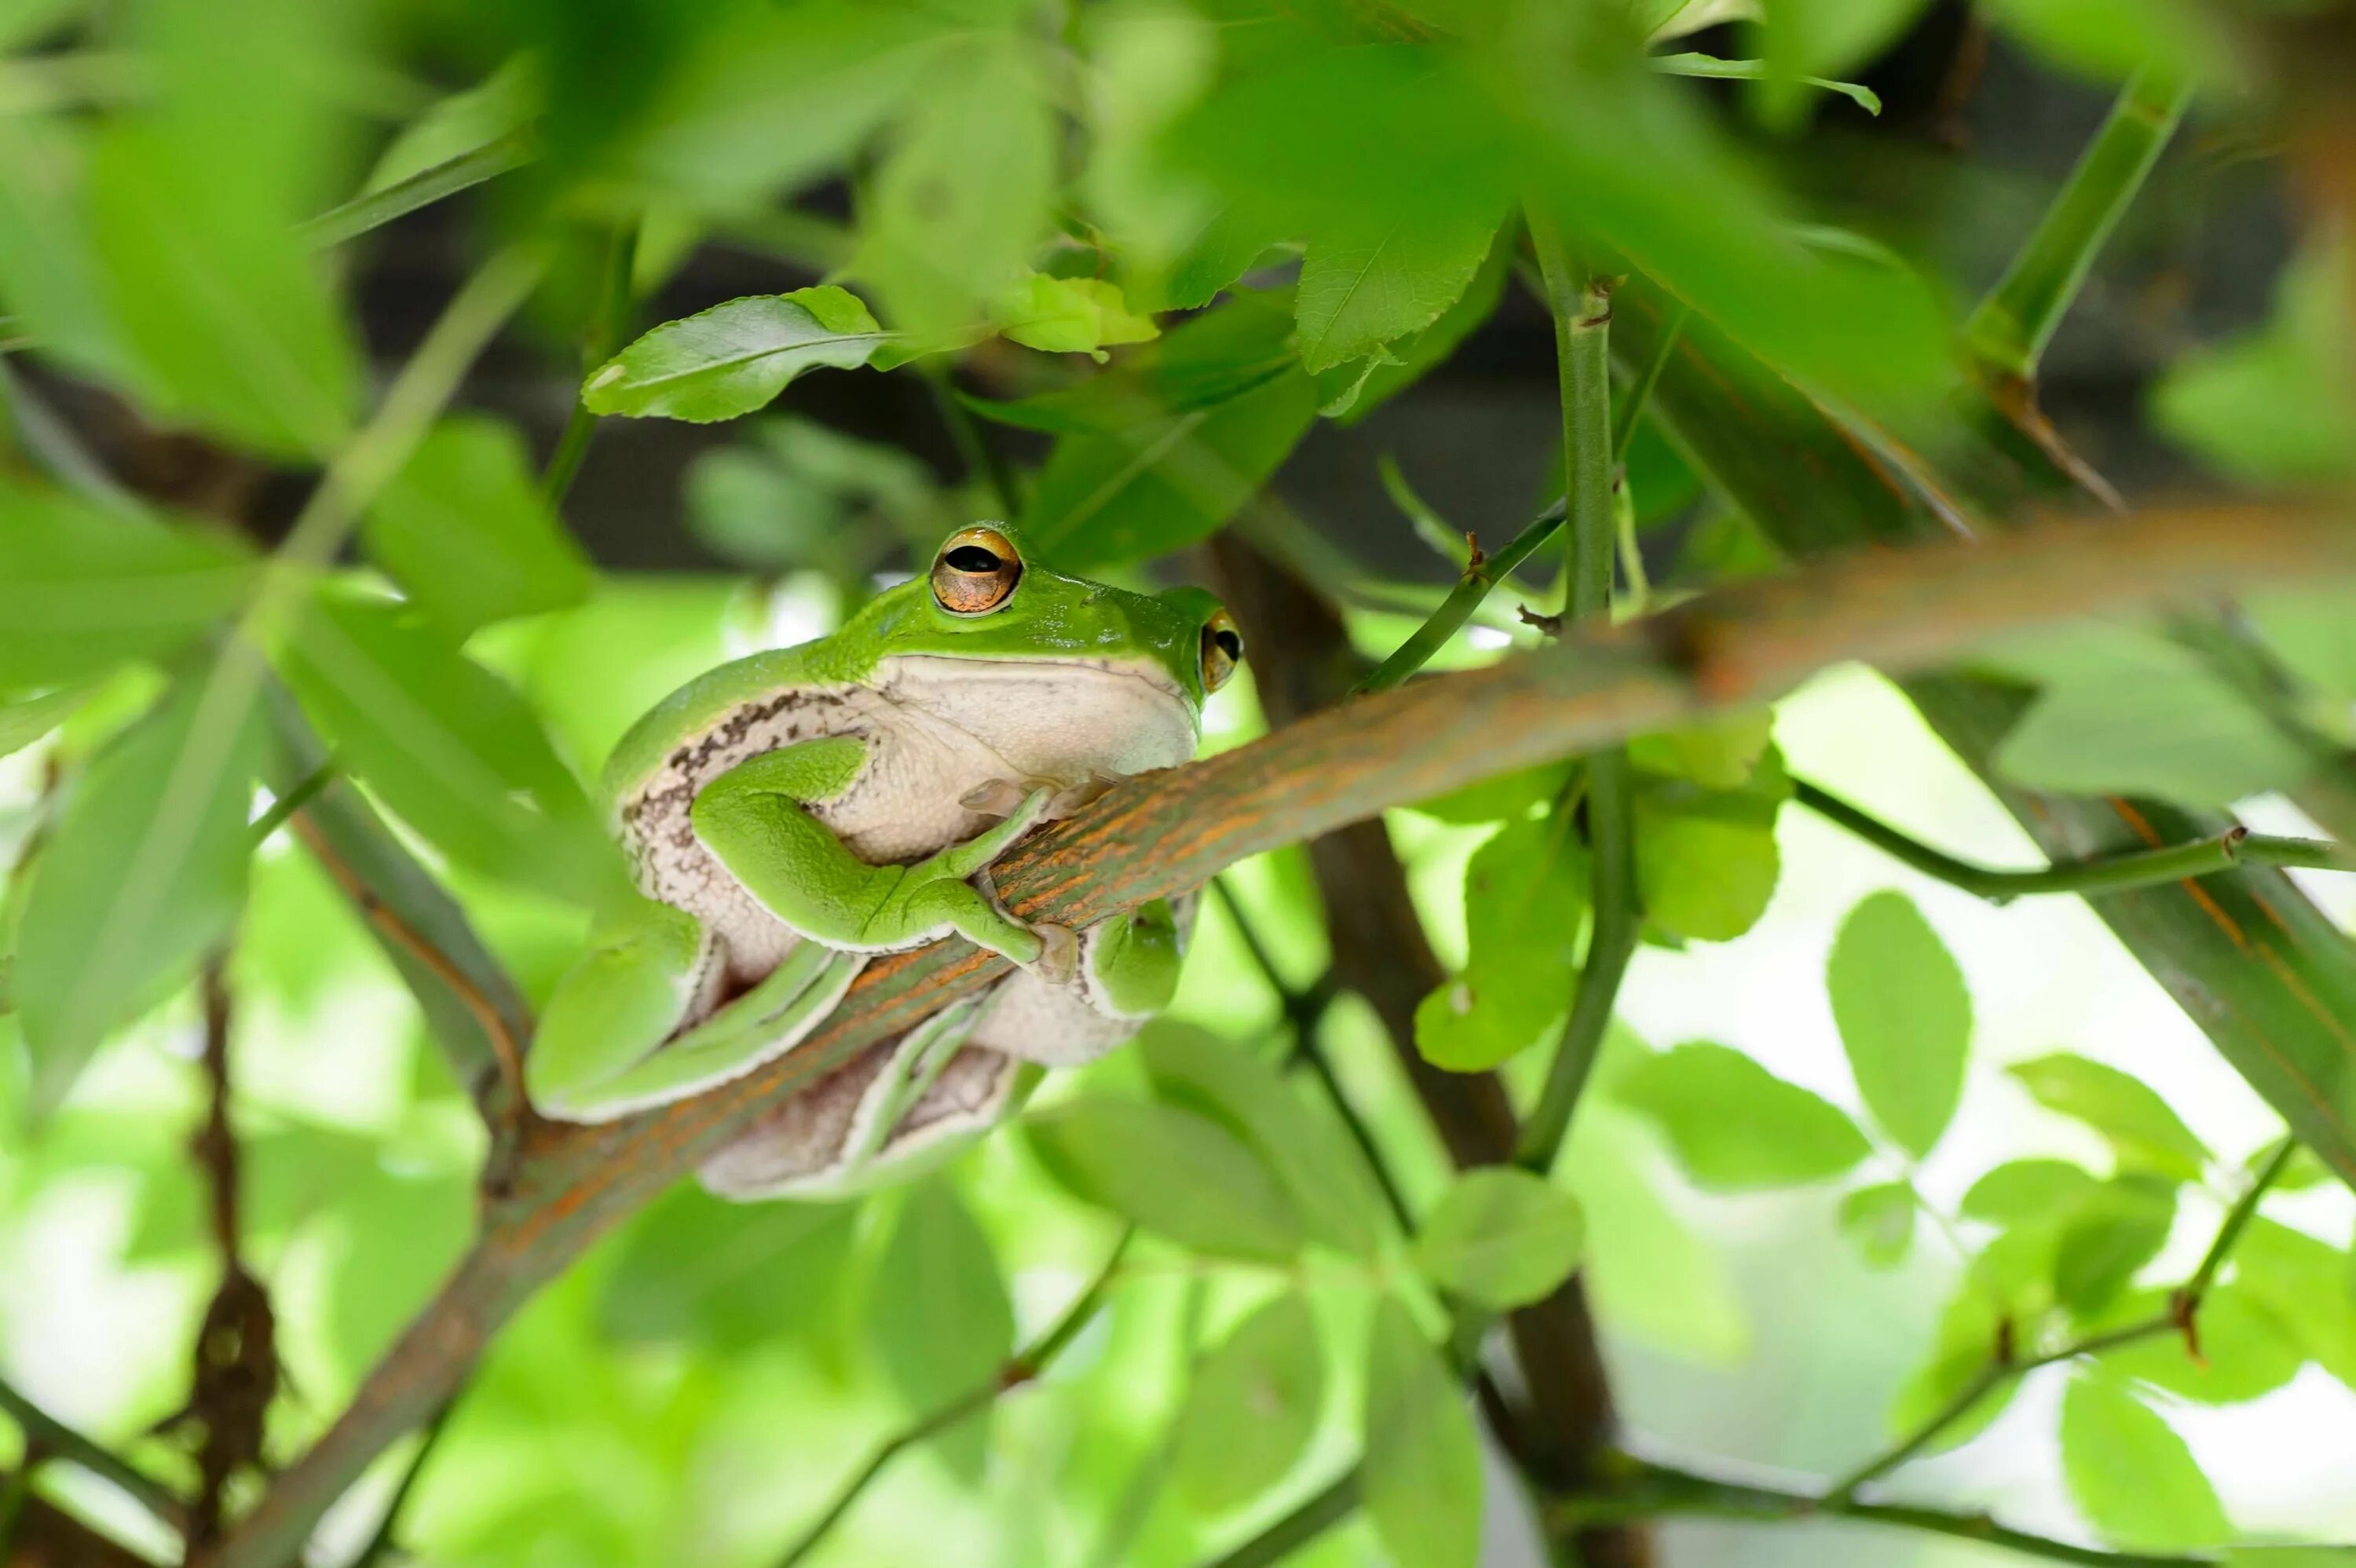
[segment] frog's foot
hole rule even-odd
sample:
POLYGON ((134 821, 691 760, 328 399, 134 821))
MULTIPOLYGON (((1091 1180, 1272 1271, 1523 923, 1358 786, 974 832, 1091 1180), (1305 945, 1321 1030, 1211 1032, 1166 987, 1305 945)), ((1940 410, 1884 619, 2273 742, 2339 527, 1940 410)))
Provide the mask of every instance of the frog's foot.
POLYGON ((1087 779, 1058 791, 1049 801, 1044 820, 1056 820, 1074 814, 1095 801, 1130 776, 1104 770, 1092 770, 1087 779))
POLYGON ((1017 813, 1037 792, 1047 791, 1044 805, 1034 818, 1040 824, 1063 819, 1095 801, 1127 776, 1113 773, 1093 770, 1087 778, 1074 784, 1060 785, 1054 780, 1032 779, 1028 780, 993 779, 975 787, 960 797, 959 805, 980 816, 1004 818, 1017 813))
POLYGON ((1051 923, 1036 923, 1028 927, 1041 941, 1040 955, 1023 968, 1052 985, 1064 985, 1073 980, 1079 971, 1080 939, 1070 927, 1051 923))

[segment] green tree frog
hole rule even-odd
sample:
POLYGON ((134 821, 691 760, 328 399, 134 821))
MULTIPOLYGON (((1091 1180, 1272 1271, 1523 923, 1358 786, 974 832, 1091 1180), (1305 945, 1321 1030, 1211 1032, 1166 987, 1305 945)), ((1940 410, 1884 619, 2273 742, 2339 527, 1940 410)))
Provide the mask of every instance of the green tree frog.
POLYGON ((1083 804, 1116 778, 1192 760, 1205 698, 1228 679, 1244 654, 1236 624, 1210 594, 1187 587, 1149 596, 1061 574, 1024 560, 1011 529, 978 525, 950 536, 923 575, 883 592, 830 637, 734 661, 692 681, 645 715, 620 742, 605 775, 605 801, 644 896, 604 924, 550 999, 526 1065, 535 1107, 556 1118, 594 1123, 690 1095, 741 1076, 795 1047, 833 1009, 869 957, 958 933, 1019 965, 995 987, 864 1052, 780 1106, 703 1168, 704 1184, 727 1197, 825 1196, 912 1174, 978 1135, 1018 1104, 1045 1068, 1087 1061, 1128 1038, 1171 997, 1191 923, 1193 898, 1157 902, 1079 933, 1015 921, 994 899, 988 866, 1028 829, 1083 804))

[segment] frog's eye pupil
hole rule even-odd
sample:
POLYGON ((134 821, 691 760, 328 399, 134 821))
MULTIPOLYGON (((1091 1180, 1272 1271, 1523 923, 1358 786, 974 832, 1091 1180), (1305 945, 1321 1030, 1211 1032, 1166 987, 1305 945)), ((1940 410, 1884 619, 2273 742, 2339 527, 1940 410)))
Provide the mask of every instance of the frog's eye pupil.
POLYGON ((987 573, 998 571, 1001 564, 999 559, 986 549, 974 545, 967 545, 951 549, 944 558, 946 563, 957 571, 974 573, 987 573))
POLYGON ((1239 634, 1232 629, 1222 628, 1215 631, 1214 635, 1215 640, 1230 659, 1240 660, 1243 656, 1243 644, 1239 634))
POLYGON ((932 568, 931 585, 936 604, 952 615, 968 618, 989 614, 1007 604, 1023 572, 1022 561, 1011 541, 994 529, 980 527, 961 531, 944 545, 932 568))

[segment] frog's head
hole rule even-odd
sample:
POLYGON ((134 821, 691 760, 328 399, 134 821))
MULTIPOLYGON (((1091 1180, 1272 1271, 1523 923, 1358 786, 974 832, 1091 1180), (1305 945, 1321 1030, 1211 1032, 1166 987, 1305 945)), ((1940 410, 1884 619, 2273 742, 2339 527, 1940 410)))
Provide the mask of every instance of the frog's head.
POLYGON ((1144 676, 1186 706, 1192 718, 1198 718, 1204 699, 1229 678, 1243 658, 1243 640, 1232 618, 1213 594, 1191 586, 1147 595, 1064 574, 1025 559, 1016 532, 1003 524, 982 524, 958 530, 940 545, 926 574, 881 596, 861 613, 877 656, 918 656, 997 662, 1098 667, 1144 676))

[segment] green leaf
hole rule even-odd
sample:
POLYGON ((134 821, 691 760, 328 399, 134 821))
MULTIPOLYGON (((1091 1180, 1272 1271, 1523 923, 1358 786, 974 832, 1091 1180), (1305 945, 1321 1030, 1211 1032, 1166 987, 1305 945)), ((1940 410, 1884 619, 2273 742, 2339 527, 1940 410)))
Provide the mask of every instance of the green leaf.
POLYGON ((477 150, 530 123, 541 113, 545 95, 538 63, 527 54, 510 58, 476 86, 440 99, 421 112, 393 138, 376 162, 364 187, 368 193, 377 192, 477 150))
POLYGON ((1159 328, 1150 316, 1130 313, 1117 284, 1099 279, 1055 277, 1033 272, 1003 289, 991 302, 991 317, 1003 336, 1016 343, 1048 353, 1088 353, 1102 360, 1106 347, 1148 341, 1159 336, 1159 328))
POLYGON ((364 534, 370 552, 435 625, 456 641, 490 622, 553 610, 580 602, 590 589, 590 568, 541 496, 521 436, 510 425, 477 414, 447 417, 428 434, 372 508, 364 534))
POLYGON ((310 601, 281 653, 281 670, 310 715, 336 745, 338 762, 430 843, 486 875, 540 889, 557 898, 601 908, 620 896, 626 884, 617 853, 596 822, 576 781, 553 752, 536 716, 507 684, 386 605, 324 591, 310 601))
POLYGON ((625 1344, 690 1342, 726 1355, 779 1342, 821 1340, 831 1332, 851 1254, 857 1205, 798 1203, 745 1205, 724 1202, 684 1183, 647 1210, 625 1232, 598 1296, 597 1322, 605 1338, 625 1344))
POLYGON ((1895 1141, 1919 1157, 1929 1154, 1949 1125, 1960 1102, 1972 1024, 1971 1000, 1960 969, 1934 930, 1905 894, 1886 890, 1868 896, 1850 912, 1838 931, 1827 962, 1826 987, 1844 1047, 1867 1108, 1895 1141))
POLYGON ((1079 1098, 1052 1107, 1024 1123, 1031 1145, 1053 1176, 1072 1192, 1196 1252, 1278 1263, 1296 1255, 1305 1237, 1301 1215, 1265 1161, 1241 1140, 1207 1117, 1168 1105, 1105 1098, 1079 1098), (1186 1172, 1184 1183, 1170 1181, 1171 1171, 1186 1172))
MULTIPOLYGON (((1754 59, 1728 59, 1691 52, 1648 57, 1647 63, 1657 71, 1672 75, 1719 80, 1761 80, 1769 79, 1767 61, 1754 59)), ((1798 79, 1810 86, 1844 96, 1876 117, 1881 112, 1881 100, 1869 89, 1858 83, 1841 81, 1815 76, 1804 76, 1798 79)))
POLYGON ((1365 357, 1383 346, 1431 325, 1461 297, 1480 270, 1497 232, 1497 212, 1482 206, 1353 231, 1348 227, 1312 233, 1303 261, 1295 299, 1301 357, 1305 368, 1315 374, 1365 357))
POLYGON ((2356 1257, 2299 1232, 2261 1217, 2251 1221, 2235 1248, 2233 1285, 2270 1312, 2320 1368, 2342 1383, 2356 1390, 2356 1257))
POLYGON ((1763 709, 1732 714, 1677 729, 1634 737, 1628 743, 1629 760, 1635 768, 1647 773, 1686 779, 1708 791, 1739 791, 1752 781, 1772 742, 1772 710, 1763 709))
POLYGON ((2122 1547, 2152 1551, 2212 1546, 2231 1538, 2233 1531, 2213 1489, 2179 1436, 2157 1413, 2112 1379, 2098 1373, 2073 1378, 2064 1395, 2061 1429, 2064 1475, 2073 1502, 2100 1536, 2122 1547))
POLYGON ((1542 1178, 1511 1168, 1488 1168, 1462 1173, 1419 1227, 1412 1251, 1417 1265, 1443 1290, 1483 1307, 1503 1311, 1528 1305, 1551 1295, 1576 1269, 1584 1243, 1584 1220, 1577 1199, 1542 1178))
POLYGON ((2094 1176, 2074 1163, 2054 1158, 2028 1158, 2000 1164, 1979 1178, 1964 1196, 1960 1211, 1965 1217, 2002 1225, 2061 1219, 2101 1185, 2094 1176))
POLYGON ((1867 1263, 1877 1267, 1890 1267, 1902 1261, 1910 1249, 1915 1226, 1918 1200, 1911 1184, 1902 1180, 1858 1188, 1845 1195, 1838 1213, 1841 1231, 1858 1248, 1867 1263))
POLYGON ((1028 39, 981 33, 944 52, 915 94, 892 151, 876 174, 861 210, 861 243, 851 273, 873 283, 895 325, 921 336, 960 329, 981 317, 983 304, 1016 277, 1044 234, 1055 178, 1056 128, 1049 94, 1028 39))
POLYGON ((1562 763, 1492 776, 1455 791, 1412 804, 1408 809, 1458 826, 1479 826, 1527 816, 1538 806, 1551 803, 1561 795, 1575 763, 1562 763))
POLYGON ((1580 933, 1587 918, 1587 856, 1573 836, 1568 814, 1555 813, 1537 820, 1508 822, 1476 850, 1466 867, 1463 889, 1469 954, 1466 968, 1424 998, 1416 1012, 1417 1047, 1426 1060, 1454 1072, 1490 1068, 1536 1045, 1567 1008, 1577 972, 1580 933))
POLYGON ((2196 1180, 2211 1157, 2205 1147, 2158 1094, 2141 1081, 2114 1068, 2071 1053, 2055 1053, 2007 1068, 2036 1099, 2048 1108, 2087 1124, 2109 1142, 2124 1166, 2138 1166, 2185 1180, 2196 1180))
MULTIPOLYGON (((2180 1333, 2159 1334, 2105 1353, 2102 1363, 2109 1371, 2146 1381, 2180 1399, 2211 1406, 2247 1403, 2288 1384, 2307 1358, 2298 1338, 2258 1296, 2238 1284, 2213 1285, 2202 1298, 2197 1315, 2198 1360, 2180 1333)), ((2138 1293, 2118 1303, 2104 1317, 2104 1323, 2128 1324, 2169 1314, 2169 1299, 2165 1292, 2138 1293)))
MULTIPOLYGON (((1950 1408, 1965 1391, 1983 1382, 1997 1346, 2000 1320, 1982 1286, 1968 1280, 1942 1313, 1929 1359, 1901 1385, 1887 1416, 1887 1429, 1896 1435, 1911 1435, 1950 1408)), ((1925 1451, 1937 1454, 1960 1446, 1988 1428, 2009 1403, 2021 1380, 2012 1378, 1994 1386, 1974 1402, 1968 1412, 1944 1430, 1925 1451)))
POLYGON ((414 1176, 378 1169, 336 1210, 346 1227, 343 1247, 331 1270, 327 1306, 329 1345, 337 1371, 351 1383, 373 1366, 400 1332, 408 1327, 465 1251, 475 1232, 477 1195, 466 1173, 453 1171, 414 1176))
POLYGON ((1265 1493, 1293 1470, 1316 1432, 1325 1395, 1325 1370, 1314 1318, 1299 1295, 1278 1296, 1252 1314, 1201 1364, 1194 1376, 1173 1437, 1173 1481, 1193 1506, 1211 1515, 1229 1511, 1265 1493))
POLYGON ((1674 935, 1696 940, 1728 941, 1746 933, 1764 912, 1780 876, 1780 853, 1773 829, 1779 810, 1791 790, 1778 756, 1769 748, 1742 788, 1727 790, 1698 787, 1687 779, 1639 773, 1634 800, 1636 870, 1640 900, 1651 924, 1674 935))
POLYGON ((1291 453, 1316 416, 1316 384, 1290 363, 1280 299, 1240 296, 1173 331, 1164 341, 1138 398, 1133 391, 1112 401, 1105 427, 1076 431, 1060 440, 1042 470, 1023 519, 1027 542, 1064 569, 1077 571, 1147 559, 1194 543, 1219 528, 1291 453))
MULTIPOLYGON (((1725 1253, 1702 1236, 1660 1189, 1668 1185, 1650 1175, 1659 1162, 1658 1143, 1647 1123, 1597 1093, 1579 1111, 1579 1129, 1554 1173, 1580 1198, 1589 1233, 1580 1276, 1602 1324, 1637 1343, 1689 1362, 1714 1367, 1740 1366, 1750 1352, 1752 1334, 1725 1253)), ((1598 1072, 1610 1068, 1609 1053, 1598 1072)))
POLYGON ((1314 1116, 1290 1083, 1269 1063, 1209 1031, 1165 1019, 1149 1026, 1137 1044, 1158 1100, 1210 1118, 1244 1141, 1276 1176, 1295 1204, 1310 1238, 1355 1256, 1373 1256, 1381 1243, 1376 1217, 1383 1200, 1356 1150, 1332 1122, 1314 1116))
POLYGON ((160 989, 224 939, 242 899, 252 841, 245 824, 262 741, 248 683, 210 666, 184 681, 94 763, 40 859, 19 938, 13 987, 36 1072, 30 1101, 36 1116, 56 1108, 105 1035, 155 1001, 160 989))
POLYGON ((48 736, 97 693, 95 684, 62 687, 0 708, 0 758, 5 758, 48 736))
POLYGON ((1430 325, 1372 356, 1361 366, 1344 365, 1319 379, 1321 413, 1345 429, 1359 424, 1387 401, 1451 358, 1462 343, 1495 314, 1511 272, 1515 248, 1509 238, 1492 242, 1487 258, 1456 301, 1430 325), (1345 405, 1336 409, 1334 379, 1344 375, 1352 379, 1351 395, 1345 405))
POLYGON ((693 422, 711 422, 735 418, 765 406, 800 373, 818 368, 850 368, 868 364, 896 335, 884 331, 859 298, 834 285, 818 285, 778 295, 747 296, 716 305, 695 315, 664 324, 641 336, 587 378, 581 391, 584 406, 596 415, 660 416, 693 422))
POLYGON ((1475 1568, 1480 1554, 1483 1483, 1478 1441, 1462 1393, 1404 1307, 1395 1297, 1384 1296, 1376 1310, 1369 1343, 1360 1482, 1364 1505, 1391 1561, 1420 1568, 1475 1568))
MULTIPOLYGON (((921 1415, 992 1379, 1013 1352, 1013 1311, 988 1238, 951 1184, 937 1177, 912 1189, 869 1286, 867 1317, 882 1362, 909 1413, 921 1415)), ((941 1457, 969 1484, 980 1479, 987 1454, 988 1407, 936 1438, 941 1457)))
POLYGON ((130 387, 138 374, 112 319, 79 198, 87 163, 87 140, 74 123, 20 114, 0 115, 0 301, 51 357, 80 372, 118 386, 130 387))
POLYGON ((2065 69, 2115 80, 2145 68, 2157 68, 2186 80, 2199 80, 2219 61, 2232 59, 2233 39, 2198 6, 2173 0, 1990 0, 1987 10, 1992 22, 2029 51, 2065 69))
POLYGON ((253 580, 252 562, 230 545, 198 529, 162 524, 50 490, 19 487, 0 480, 0 692, 64 685, 106 670, 123 661, 167 656, 241 603, 253 580))
POLYGON ((2210 669, 2196 653, 2155 633, 2123 627, 2098 627, 2010 640, 1984 661, 2000 671, 2043 683, 2043 693, 1997 749, 1995 762, 2007 777, 2029 787, 2061 794, 2153 795, 2189 805, 2224 808, 2242 797, 2297 783, 2308 771, 2308 758, 2262 711, 2210 669))
POLYGON ((2152 421, 2164 433, 2228 477, 2260 485, 2327 483, 2348 476, 2356 466, 2356 379, 2331 346, 2346 339, 2351 314, 2348 303, 2351 248, 2344 240, 2308 247, 2285 271, 2277 286, 2274 316, 2259 332, 2182 356, 2170 367, 2153 395, 2152 421))
POLYGON ((2057 1248, 2054 1284, 2058 1301, 2082 1317, 2094 1314, 2113 1301, 2165 1244, 2175 1216, 2176 1201, 2173 1189, 2143 1179, 2107 1182, 2082 1200, 2062 1225, 2057 1248))
POLYGON ((1687 1173, 1699 1186, 1711 1190, 1738 1191, 1797 1185, 1832 1179, 1852 1168, 1870 1152, 1870 1146, 1846 1115, 1811 1092, 1775 1077, 1746 1055, 1719 1044, 1693 1042, 1647 1059, 1633 1066, 1614 1090, 1619 1100, 1659 1124, 1687 1173))

